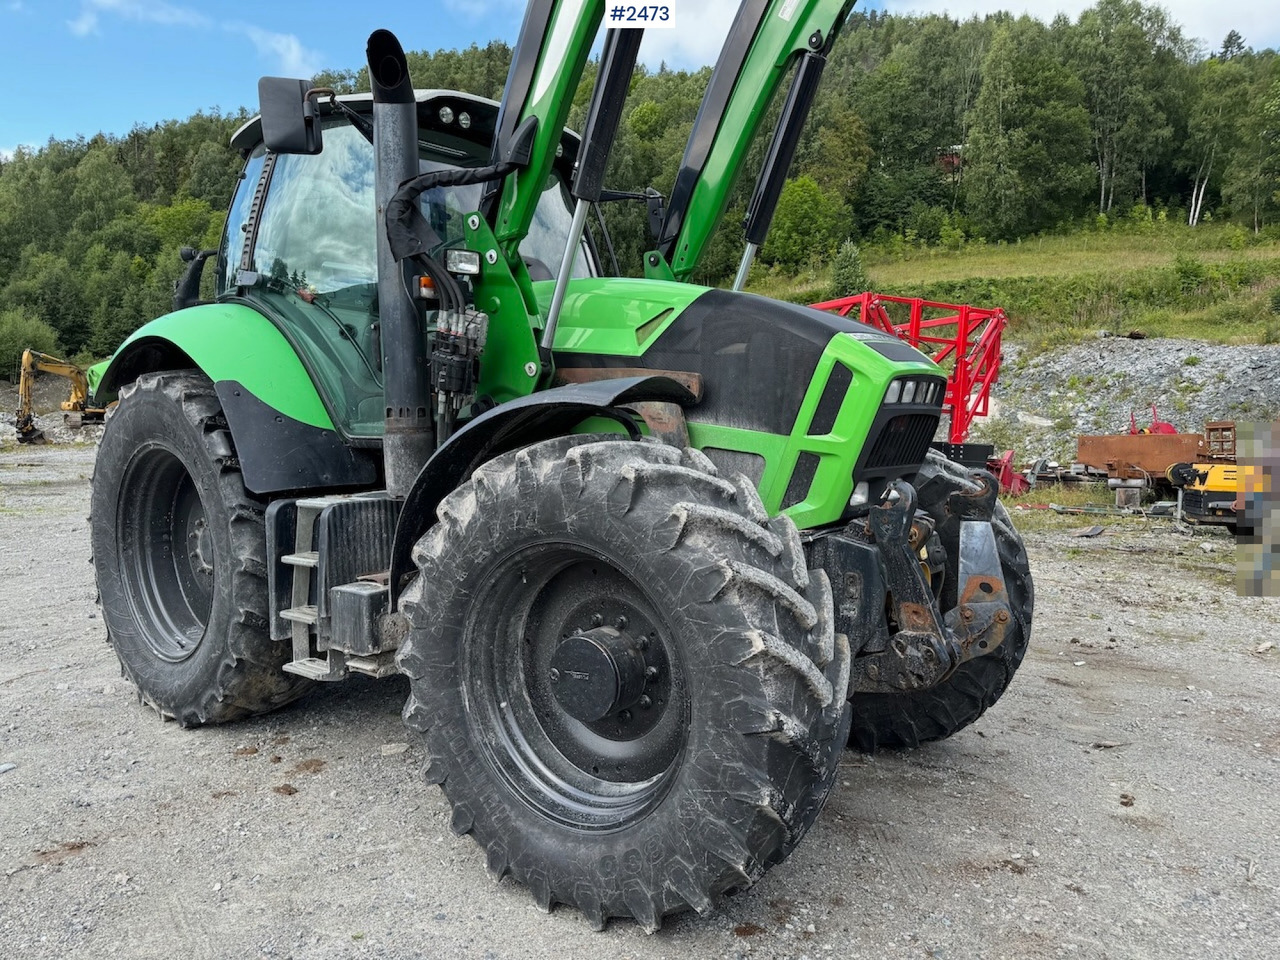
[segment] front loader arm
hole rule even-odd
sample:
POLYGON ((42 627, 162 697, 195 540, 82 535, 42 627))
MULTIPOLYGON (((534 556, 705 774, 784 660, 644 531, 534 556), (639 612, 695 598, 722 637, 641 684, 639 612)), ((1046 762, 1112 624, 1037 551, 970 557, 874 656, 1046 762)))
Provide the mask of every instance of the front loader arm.
MULTIPOLYGON (((505 160, 514 143, 516 129, 532 118, 537 120, 537 131, 529 163, 503 180, 491 221, 495 237, 511 269, 518 276, 526 271, 519 253, 520 243, 528 233, 536 207, 552 168, 575 93, 603 17, 605 0, 533 0, 526 12, 503 97, 494 144, 494 163, 505 160)), ((537 313, 536 303, 529 303, 530 313, 537 313)))
POLYGON ((722 218, 750 148, 774 96, 803 54, 828 51, 853 6, 854 0, 743 0, 717 63, 693 127, 669 203, 658 246, 677 279, 687 280, 698 264, 722 218))

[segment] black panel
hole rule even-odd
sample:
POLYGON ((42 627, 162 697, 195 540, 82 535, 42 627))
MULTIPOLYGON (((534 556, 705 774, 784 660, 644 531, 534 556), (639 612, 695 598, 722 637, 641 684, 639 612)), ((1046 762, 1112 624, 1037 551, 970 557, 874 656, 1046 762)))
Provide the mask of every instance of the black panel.
POLYGON ((940 419, 937 411, 912 411, 898 407, 884 407, 878 416, 855 471, 855 478, 860 481, 871 476, 887 476, 913 472, 925 459, 940 419))
POLYGON ((318 613, 320 621, 320 649, 325 649, 329 638, 330 590, 339 585, 350 583, 365 575, 383 573, 389 569, 391 548, 400 504, 387 498, 384 493, 374 496, 343 499, 325 508, 318 517, 316 541, 319 557, 317 582, 323 586, 317 597, 318 613))
POLYGON ((757 454, 714 447, 705 447, 701 450, 717 468, 722 476, 729 477, 736 473, 742 473, 758 486, 763 477, 766 465, 765 457, 757 454))
POLYGON ((820 436, 828 434, 833 430, 841 408, 852 381, 852 372, 842 364, 836 362, 829 376, 817 409, 807 432, 809 436, 820 436))
POLYGON ((789 436, 823 351, 837 333, 853 333, 870 344, 895 339, 857 322, 812 309, 752 295, 712 289, 688 306, 639 358, 567 353, 555 354, 557 367, 642 367, 702 373, 704 380, 704 395, 693 420, 789 436))
POLYGON ((890 640, 884 611, 886 607, 886 589, 881 555, 874 544, 856 539, 851 534, 856 528, 851 524, 846 530, 822 531, 805 543, 806 559, 809 569, 822 569, 827 575, 833 595, 835 620, 834 631, 847 635, 854 655, 886 649, 890 640))
POLYGON ((785 492, 781 506, 784 510, 801 502, 806 498, 812 485, 820 459, 815 453, 803 452, 799 455, 796 467, 792 474, 785 492))
POLYGON ((375 452, 349 447, 335 431, 321 429, 289 418, 264 402, 236 380, 217 381, 215 387, 230 429, 246 487, 253 493, 264 494, 285 491, 374 486, 380 478, 375 452))
POLYGON ((988 460, 994 455, 995 449, 992 444, 972 443, 957 443, 935 442, 931 446, 944 455, 947 459, 973 469, 986 469, 988 460))
POLYGON ((909 344, 898 339, 887 336, 883 338, 866 341, 868 346, 887 359, 894 362, 918 362, 929 359, 926 355, 909 344))

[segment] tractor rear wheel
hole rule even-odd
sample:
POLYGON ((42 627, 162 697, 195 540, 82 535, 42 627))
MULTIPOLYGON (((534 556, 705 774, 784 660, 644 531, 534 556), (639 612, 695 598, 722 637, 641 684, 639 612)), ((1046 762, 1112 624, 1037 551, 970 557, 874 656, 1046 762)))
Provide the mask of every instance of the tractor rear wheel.
POLYGON ((289 644, 273 642, 269 634, 263 505, 246 491, 213 384, 197 370, 147 374, 122 390, 119 406, 106 424, 97 454, 92 486, 91 539, 100 600, 109 640, 142 699, 162 714, 188 726, 224 722, 278 708, 306 692, 311 682, 282 672, 289 644))
MULTIPOLYGON (((933 688, 905 693, 858 693, 852 697, 853 715, 849 746, 869 754, 880 748, 909 748, 946 738, 976 721, 1006 690, 1023 659, 1029 643, 1034 597, 1026 550, 1003 504, 996 502, 992 521, 993 533, 1014 620, 1003 641, 994 651, 962 663, 946 680, 933 688)), ((965 468, 932 451, 916 479, 919 506, 941 524, 945 516, 947 498, 956 491, 976 489, 965 468)), ((941 607, 944 614, 957 602, 955 591, 958 558, 953 554, 948 557, 941 607)))
POLYGON ((824 573, 806 570, 797 530, 788 518, 769 519, 750 480, 740 475, 726 481, 701 453, 650 443, 570 436, 536 445, 486 463, 439 506, 439 520, 414 548, 419 573, 401 604, 412 626, 398 662, 412 683, 404 721, 423 735, 431 759, 426 778, 444 788, 456 833, 469 834, 486 850, 490 872, 526 883, 542 910, 561 902, 575 906, 599 929, 609 917, 632 917, 652 932, 665 916, 691 908, 706 913, 717 895, 748 886, 789 853, 816 818, 830 788, 847 735, 848 643, 832 632, 831 592, 824 573))

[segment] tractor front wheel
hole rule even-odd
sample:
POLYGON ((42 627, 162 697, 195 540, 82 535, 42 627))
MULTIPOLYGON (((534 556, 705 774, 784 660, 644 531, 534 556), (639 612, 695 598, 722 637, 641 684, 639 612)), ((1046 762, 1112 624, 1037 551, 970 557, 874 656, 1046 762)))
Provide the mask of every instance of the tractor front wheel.
POLYGON ((710 910, 715 896, 749 885, 786 856, 814 821, 828 793, 847 734, 848 644, 832 632, 831 593, 824 574, 806 570, 797 530, 788 518, 768 518, 748 478, 722 479, 702 454, 653 443, 570 437, 539 444, 486 463, 440 505, 437 522, 414 548, 419 572, 401 604, 413 627, 398 661, 412 681, 405 722, 424 735, 431 762, 426 776, 446 791, 455 832, 471 835, 486 851, 490 872, 526 883, 542 910, 561 902, 578 907, 598 929, 611 917, 632 917, 651 932, 668 913, 710 910))
POLYGON ((289 645, 272 642, 269 634, 263 505, 246 491, 213 384, 196 370, 148 374, 122 390, 119 406, 105 427, 97 455, 92 486, 91 537, 99 597, 110 642, 144 702, 186 726, 223 722, 275 709, 305 693, 311 682, 282 672, 289 645))

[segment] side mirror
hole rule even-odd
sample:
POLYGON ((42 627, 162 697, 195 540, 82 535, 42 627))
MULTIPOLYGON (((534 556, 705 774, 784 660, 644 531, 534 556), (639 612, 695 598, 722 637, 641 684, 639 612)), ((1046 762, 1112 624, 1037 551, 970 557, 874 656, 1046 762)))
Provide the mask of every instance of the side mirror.
POLYGON ((309 97, 311 86, 308 81, 288 78, 264 77, 259 80, 259 94, 262 134, 265 145, 272 153, 314 155, 322 152, 322 132, 315 104, 309 97))

